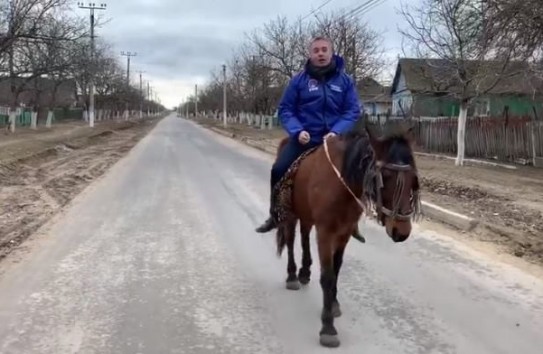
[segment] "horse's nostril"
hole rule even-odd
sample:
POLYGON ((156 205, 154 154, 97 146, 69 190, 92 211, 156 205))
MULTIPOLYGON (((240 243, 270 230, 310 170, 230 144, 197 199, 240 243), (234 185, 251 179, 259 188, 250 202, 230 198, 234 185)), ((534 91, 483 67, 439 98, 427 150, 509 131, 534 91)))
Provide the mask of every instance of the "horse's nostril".
POLYGON ((395 227, 393 227, 392 232, 392 240, 397 243, 404 242, 409 237, 409 233, 408 235, 402 235, 398 233, 398 229, 395 227))

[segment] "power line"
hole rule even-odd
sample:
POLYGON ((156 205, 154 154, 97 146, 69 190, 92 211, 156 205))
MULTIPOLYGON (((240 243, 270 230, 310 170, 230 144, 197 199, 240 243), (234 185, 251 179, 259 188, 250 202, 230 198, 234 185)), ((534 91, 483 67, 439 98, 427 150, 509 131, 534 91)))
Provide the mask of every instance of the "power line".
POLYGON ((341 18, 345 20, 353 17, 365 11, 366 9, 377 1, 380 1, 378 0, 368 0, 363 3, 359 5, 352 9, 341 18))
POLYGON ((306 18, 308 18, 312 15, 316 13, 321 9, 328 4, 334 0, 325 0, 323 3, 314 10, 309 13, 301 19, 302 23, 306 18))
MULTIPOLYGON (((374 8, 384 3, 387 0, 366 0, 362 4, 354 6, 351 10, 345 10, 344 14, 340 16, 340 19, 343 20, 353 19, 361 16, 367 13, 374 8)), ((317 13, 325 6, 334 0, 325 0, 323 3, 306 15, 302 17, 300 21, 303 22, 304 20, 317 13)))
POLYGON ((362 10, 366 6, 370 3, 375 1, 377 0, 366 0, 365 2, 359 5, 357 5, 353 6, 350 10, 344 9, 343 13, 340 18, 341 19, 346 19, 356 13, 362 10))
POLYGON ((342 20, 347 20, 356 18, 361 16, 367 13, 372 9, 384 3, 387 0, 367 0, 362 4, 357 6, 341 17, 342 20))

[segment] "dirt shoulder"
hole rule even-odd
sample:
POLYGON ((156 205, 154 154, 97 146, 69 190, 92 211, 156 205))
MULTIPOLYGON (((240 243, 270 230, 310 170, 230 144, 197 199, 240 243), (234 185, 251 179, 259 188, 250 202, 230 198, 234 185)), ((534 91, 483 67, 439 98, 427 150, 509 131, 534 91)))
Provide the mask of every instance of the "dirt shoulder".
MULTIPOLYGON (((518 165, 516 171, 501 167, 483 166, 472 166, 456 167, 453 160, 417 155, 417 163, 422 182, 422 196, 424 200, 454 211, 480 220, 481 226, 469 233, 469 237, 475 240, 492 243, 500 250, 543 266, 543 170, 518 165)), ((238 138, 246 137, 257 140, 265 140, 275 145, 285 134, 280 130, 261 130, 241 125, 231 125, 227 128, 238 138)), ((222 128, 220 122, 199 119, 198 123, 208 127, 222 128)))
POLYGON ((14 134, 4 132, 0 133, 0 161, 13 160, 19 159, 30 156, 49 148, 60 142, 96 135, 106 131, 122 129, 126 127, 130 127, 134 124, 135 120, 120 120, 118 121, 106 121, 96 122, 95 127, 90 128, 87 123, 80 121, 70 121, 56 124, 49 128, 41 126, 34 130, 27 127, 18 127, 14 134))
POLYGON ((19 245, 36 230, 58 212, 90 183, 98 177, 123 156, 143 137, 154 127, 161 117, 116 122, 98 122, 94 128, 89 128, 79 123, 60 124, 53 130, 26 131, 0 140, 0 203, 2 210, 0 217, 0 259, 4 257, 15 247, 19 245))

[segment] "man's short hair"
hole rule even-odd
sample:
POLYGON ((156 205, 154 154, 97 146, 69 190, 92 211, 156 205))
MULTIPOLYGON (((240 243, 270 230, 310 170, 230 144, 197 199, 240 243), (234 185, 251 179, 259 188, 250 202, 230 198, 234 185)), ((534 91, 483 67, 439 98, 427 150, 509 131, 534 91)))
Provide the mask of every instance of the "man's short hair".
POLYGON ((308 50, 310 50, 313 43, 320 40, 325 41, 329 43, 333 53, 334 49, 334 45, 331 39, 328 37, 320 35, 317 36, 314 36, 309 43, 308 48, 308 50))

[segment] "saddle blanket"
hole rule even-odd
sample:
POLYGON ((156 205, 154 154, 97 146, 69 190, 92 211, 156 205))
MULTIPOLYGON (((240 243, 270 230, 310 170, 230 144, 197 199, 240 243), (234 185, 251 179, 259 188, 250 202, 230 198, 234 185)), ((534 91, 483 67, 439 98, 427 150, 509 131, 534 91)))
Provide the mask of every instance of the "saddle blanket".
POLYGON ((278 224, 280 224, 285 220, 293 215, 292 206, 292 202, 294 179, 301 164, 304 159, 315 151, 319 146, 310 149, 301 154, 291 165, 286 173, 275 186, 272 192, 272 198, 274 207, 271 212, 278 224))

